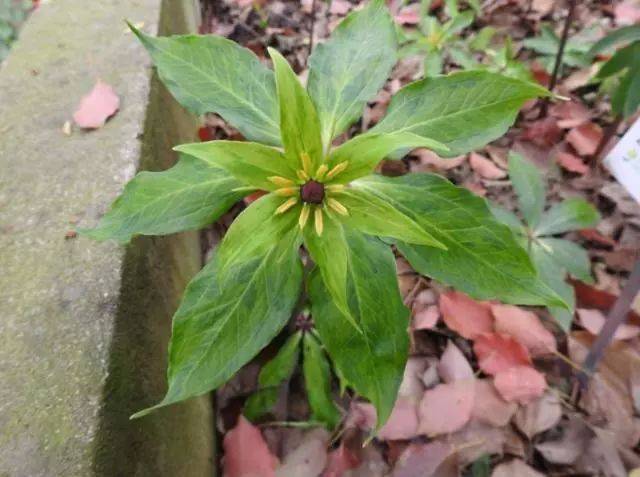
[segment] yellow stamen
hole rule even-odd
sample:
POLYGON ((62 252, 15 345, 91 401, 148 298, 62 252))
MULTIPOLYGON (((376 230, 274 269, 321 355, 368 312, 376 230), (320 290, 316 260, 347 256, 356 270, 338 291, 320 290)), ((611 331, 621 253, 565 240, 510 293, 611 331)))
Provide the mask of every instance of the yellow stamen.
POLYGON ((290 179, 284 177, 278 176, 272 176, 267 178, 268 180, 274 184, 279 187, 290 187, 295 186, 295 182, 290 179))
POLYGON ((303 229, 307 222, 310 214, 311 209, 309 205, 305 203, 302 207, 302 209, 299 217, 299 221, 298 221, 300 229, 303 229))
POLYGON ((328 206, 341 215, 345 216, 349 216, 348 210, 338 201, 332 198, 328 198, 327 201, 328 206))
POLYGON ((322 164, 318 169, 316 172, 315 179, 319 181, 321 181, 328 170, 328 166, 326 164, 322 164))
POLYGON ((345 185, 341 184, 334 184, 326 186, 325 187, 326 191, 331 192, 341 192, 345 190, 345 185))
POLYGON ((303 170, 298 170, 297 173, 298 178, 304 182, 307 182, 310 178, 308 174, 303 170))
POLYGON ((281 214, 285 212, 297 204, 298 200, 296 197, 291 197, 280 206, 276 209, 275 214, 277 215, 281 214))
POLYGON ((326 178, 328 179, 332 179, 345 170, 348 166, 348 161, 343 161, 332 168, 327 174, 326 178))
POLYGON ((311 172, 311 159, 309 155, 305 152, 301 152, 300 157, 301 161, 303 170, 308 174, 312 173, 311 172))
POLYGON ((279 196, 287 197, 296 195, 298 193, 299 189, 298 187, 287 187, 279 189, 278 189, 274 191, 275 194, 279 196))
POLYGON ((323 220, 322 209, 321 207, 317 207, 314 212, 315 230, 318 236, 321 236, 323 231, 323 220))

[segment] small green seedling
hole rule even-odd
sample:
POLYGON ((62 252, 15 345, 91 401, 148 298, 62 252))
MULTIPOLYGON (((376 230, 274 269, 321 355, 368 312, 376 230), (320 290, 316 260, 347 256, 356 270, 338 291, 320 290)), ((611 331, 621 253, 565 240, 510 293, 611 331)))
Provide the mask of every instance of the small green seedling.
MULTIPOLYGON (((240 199, 255 191, 267 192, 236 217, 211 260, 187 287, 174 319, 169 354, 168 391, 161 403, 134 416, 208 392, 222 385, 276 337, 302 308, 310 308, 314 327, 290 339, 275 365, 267 365, 260 377, 261 391, 275 387, 290 375, 301 340, 304 348, 304 373, 313 416, 330 427, 338 421, 329 396, 329 361, 343 384, 371 401, 378 412, 378 427, 385 423, 393 407, 408 355, 408 314, 398 287, 395 256, 390 243, 420 272, 480 299, 498 299, 511 303, 563 306, 564 299, 539 278, 525 251, 519 246, 510 230, 493 218, 484 200, 436 175, 416 173, 390 179, 374 173, 377 163, 392 153, 426 146, 445 156, 456 156, 480 147, 502 135, 514 121, 520 107, 528 100, 549 94, 538 85, 484 71, 465 72, 415 82, 400 89, 392 99, 386 116, 372 129, 337 146, 334 140, 352 125, 385 82, 397 58, 396 28, 382 0, 373 0, 367 7, 346 17, 329 40, 317 46, 311 55, 306 89, 278 51, 269 50, 274 69, 267 68, 252 52, 222 37, 193 35, 153 38, 131 27, 153 59, 161 79, 179 103, 198 115, 214 111, 240 131, 249 142, 223 140, 177 146, 181 160, 164 172, 140 172, 127 186, 95 229, 82 232, 98 240, 114 239, 125 243, 137 235, 163 235, 210 225, 240 199)), ((271 393, 259 403, 249 403, 247 412, 255 417, 274 400, 271 393)))
POLYGON ((615 30, 593 45, 588 54, 589 58, 593 58, 608 51, 621 44, 625 45, 616 51, 601 67, 595 76, 595 80, 607 85, 611 95, 611 104, 614 114, 619 117, 627 118, 633 115, 640 105, 640 25, 632 25, 615 30))
MULTIPOLYGON (((587 54, 591 43, 597 33, 598 27, 587 27, 575 35, 570 36, 567 40, 562 58, 563 66, 580 68, 589 66, 590 62, 587 54)), ((546 24, 541 27, 540 35, 536 37, 525 39, 523 43, 525 47, 530 49, 542 55, 537 59, 545 68, 550 73, 553 69, 560 46, 561 40, 550 25, 546 24)))
MULTIPOLYGON (((516 193, 520 212, 524 218, 524 223, 512 213, 498 206, 491 206, 495 216, 514 231, 519 241, 528 252, 542 279, 573 306, 575 302, 573 288, 564 281, 567 273, 587 283, 592 283, 591 266, 587 252, 574 242, 554 237, 567 232, 592 227, 600 220, 600 215, 592 205, 580 198, 569 198, 545 210, 546 193, 543 178, 538 168, 518 154, 511 153, 509 160, 509 175, 516 193)), ((573 310, 557 307, 548 308, 565 332, 569 329, 573 316, 573 310)))

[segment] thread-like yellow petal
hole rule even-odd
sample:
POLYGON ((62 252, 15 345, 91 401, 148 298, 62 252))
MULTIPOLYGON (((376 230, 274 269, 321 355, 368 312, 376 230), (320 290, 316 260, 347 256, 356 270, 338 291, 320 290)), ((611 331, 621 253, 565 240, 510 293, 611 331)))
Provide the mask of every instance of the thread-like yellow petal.
POLYGON ((278 176, 272 176, 267 178, 269 181, 276 185, 276 186, 285 188, 288 187, 292 187, 296 185, 294 181, 290 179, 284 177, 278 176))
POLYGON ((298 221, 300 229, 304 228, 308 220, 310 214, 311 208, 307 203, 303 204, 301 212, 299 217, 299 221, 298 221))
POLYGON ((327 201, 328 206, 341 215, 345 216, 349 215, 348 211, 345 206, 335 199, 331 198, 328 198, 327 201))
POLYGON ((341 192, 345 190, 345 185, 341 184, 333 184, 325 186, 325 190, 329 192, 341 192))
POLYGON ((309 180, 310 178, 308 174, 303 170, 298 170, 297 173, 298 178, 304 182, 310 181, 309 180))
POLYGON ((321 181, 324 177, 328 170, 328 166, 326 164, 322 164, 318 169, 316 172, 315 179, 319 181, 321 181))
POLYGON ((323 221, 322 208, 320 207, 316 207, 314 214, 315 230, 318 236, 321 236, 323 231, 323 221))
POLYGON ((275 214, 277 215, 281 214, 285 212, 297 204, 298 200, 296 197, 291 197, 280 206, 276 209, 275 214))
POLYGON ((332 168, 327 174, 326 178, 329 180, 334 178, 342 172, 348 167, 348 161, 343 161, 332 168))
POLYGON ((309 175, 310 173, 311 175, 311 159, 309 155, 305 152, 301 152, 303 153, 300 153, 300 157, 303 170, 309 175))
POLYGON ((278 189, 274 191, 275 194, 279 196, 286 197, 294 196, 298 193, 299 189, 298 187, 287 187, 279 189, 278 189))

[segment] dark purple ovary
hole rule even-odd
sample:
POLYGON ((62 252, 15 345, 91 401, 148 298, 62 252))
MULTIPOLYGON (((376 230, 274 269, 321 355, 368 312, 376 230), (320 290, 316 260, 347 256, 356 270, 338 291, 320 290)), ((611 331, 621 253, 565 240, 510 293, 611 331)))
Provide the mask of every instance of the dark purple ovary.
POLYGON ((301 198, 303 202, 315 204, 319 204, 323 201, 325 194, 325 188, 323 184, 312 180, 303 185, 301 189, 301 198))

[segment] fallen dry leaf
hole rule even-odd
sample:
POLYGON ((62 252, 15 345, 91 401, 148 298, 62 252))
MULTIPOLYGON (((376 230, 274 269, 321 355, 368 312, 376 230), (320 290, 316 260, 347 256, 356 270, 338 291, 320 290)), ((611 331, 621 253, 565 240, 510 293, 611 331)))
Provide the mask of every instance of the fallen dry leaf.
POLYGON ((472 169, 481 177, 485 179, 500 179, 507 176, 507 171, 501 169, 491 160, 477 153, 473 152, 469 156, 469 162, 472 169))
POLYGON ((418 158, 420 163, 415 169, 416 172, 445 171, 458 167, 464 163, 467 159, 466 155, 459 156, 451 158, 442 158, 432 151, 425 149, 417 149, 411 153, 418 158))
POLYGON ((351 9, 352 5, 349 1, 345 0, 332 0, 330 6, 330 13, 337 15, 346 15, 351 9))
POLYGON ((259 429, 251 424, 244 416, 240 415, 236 426, 225 435, 223 443, 224 453, 224 477, 275 477, 275 470, 278 465, 278 460, 270 451, 259 429))
POLYGON ((467 339, 473 339, 480 334, 493 331, 493 319, 490 304, 485 302, 479 302, 472 299, 463 293, 455 291, 450 291, 440 295, 439 306, 445 324, 451 329, 467 339))
MULTIPOLYGON (((334 450, 329 453, 327 465, 321 477, 342 477, 348 470, 357 468, 360 464, 360 460, 357 455, 346 446, 344 441, 334 450)), ((301 475, 313 475, 311 474, 298 474, 301 475)))
POLYGON ((499 465, 492 471, 491 477, 543 477, 545 476, 529 466, 523 461, 519 459, 515 459, 499 465))
POLYGON ((461 466, 467 465, 486 455, 502 455, 506 444, 506 434, 504 429, 499 429, 493 426, 482 423, 472 419, 463 429, 446 437, 446 441, 455 447, 458 461, 461 466))
POLYGON ((316 476, 320 474, 325 467, 327 460, 327 448, 330 437, 328 431, 322 428, 318 428, 306 432, 299 444, 294 450, 283 458, 282 464, 276 471, 276 477, 297 477, 305 475, 312 476, 316 476))
POLYGON ((517 409, 517 405, 506 401, 498 394, 492 382, 486 379, 478 379, 475 383, 475 395, 472 412, 472 419, 497 427, 501 427, 507 425, 513 416, 517 409))
POLYGON ((450 476, 454 477, 458 475, 453 446, 449 444, 437 441, 425 444, 417 443, 409 445, 400 456, 393 471, 392 477, 433 477, 437 475, 441 477, 450 476), (455 473, 448 471, 453 466, 455 473))
POLYGON ((408 358, 405 368, 402 381, 397 395, 412 399, 416 403, 421 400, 424 390, 424 385, 422 379, 423 374, 429 365, 427 358, 418 356, 413 356, 408 358))
POLYGON ((626 470, 615 443, 614 433, 594 427, 595 435, 591 440, 585 452, 580 455, 580 459, 575 464, 576 470, 587 473, 589 475, 601 475, 607 477, 620 477, 626 475, 626 470))
POLYGON ((457 381, 471 379, 475 376, 470 364, 464 355, 452 341, 448 341, 447 346, 442 356, 438 365, 438 372, 442 380, 446 383, 451 383, 457 381))
POLYGON ((537 450, 541 453, 545 460, 553 464, 568 465, 573 464, 586 449, 590 441, 593 434, 582 418, 570 416, 568 421, 560 427, 562 434, 560 438, 543 442, 535 446, 537 450))
POLYGON ((536 435, 552 428, 556 426, 562 417, 562 408, 561 403, 557 396, 551 392, 547 392, 541 397, 521 407, 516 413, 514 421, 519 430, 530 439, 536 435))
POLYGON ((493 375, 517 366, 530 365, 532 360, 526 347, 511 336, 500 333, 484 333, 476 337, 473 348, 478 360, 479 367, 487 374, 493 375))
POLYGON ((589 166, 579 157, 571 153, 561 151, 556 154, 555 159, 559 166, 568 171, 582 175, 586 174, 589 170, 589 166))
POLYGON ((633 0, 626 0, 614 6, 614 13, 616 24, 620 26, 627 25, 632 25, 640 21, 640 6, 637 1, 633 0))
POLYGON ((542 395, 547 387, 545 377, 531 366, 517 366, 498 373, 494 379, 494 385, 501 396, 507 401, 513 401, 525 404, 542 395))
POLYGON ((557 119, 557 124, 560 128, 569 129, 579 126, 587 122, 591 119, 592 115, 591 111, 581 102, 574 99, 570 101, 561 101, 551 107, 549 113, 557 119))
POLYGON ((474 398, 474 380, 465 380, 445 384, 441 384, 425 392, 419 407, 419 433, 432 436, 454 432, 462 428, 470 420, 474 398))
MULTIPOLYGON (((606 318, 600 310, 579 308, 578 307, 577 312, 580 324, 582 326, 593 335, 598 335, 606 322, 606 318)), ((619 340, 625 340, 634 338, 640 335, 640 327, 630 324, 622 323, 617 329, 612 339, 619 340)))
POLYGON ((555 118, 551 117, 547 117, 542 119, 530 122, 524 130, 521 136, 522 138, 540 146, 547 147, 551 147, 557 144, 561 139, 563 135, 563 132, 558 125, 555 118))
POLYGON ((81 99, 79 106, 73 115, 73 119, 79 127, 87 129, 96 129, 101 127, 106 123, 107 119, 116 113, 120 104, 119 98, 111 86, 99 80, 98 80, 91 91, 81 99))
POLYGON ((400 11, 396 14, 394 18, 396 22, 401 25, 416 25, 421 22, 420 7, 420 3, 414 3, 406 6, 400 9, 400 11))
POLYGON ((541 356, 546 354, 553 353, 557 350, 557 345, 553 334, 548 330, 544 326, 536 314, 516 306, 510 305, 495 304, 491 307, 495 322, 495 331, 509 335, 525 346, 533 357, 541 356))
POLYGON ((352 401, 345 422, 345 428, 356 428, 367 432, 375 428, 377 420, 377 417, 375 408, 372 404, 358 401, 352 401))
POLYGON ((414 313, 412 321, 412 328, 415 330, 423 330, 430 329, 434 328, 438 321, 440 316, 440 312, 437 305, 430 305, 414 313))
POLYGON ((380 430, 377 436, 383 440, 401 440, 410 439, 418 435, 418 423, 417 404, 412 400, 405 397, 399 397, 396 401, 391 414, 388 420, 380 430))
POLYGON ((601 127, 595 123, 591 122, 587 122, 570 130, 566 137, 566 141, 573 146, 578 153, 583 156, 589 156, 595 153, 598 145, 603 135, 601 127))

